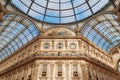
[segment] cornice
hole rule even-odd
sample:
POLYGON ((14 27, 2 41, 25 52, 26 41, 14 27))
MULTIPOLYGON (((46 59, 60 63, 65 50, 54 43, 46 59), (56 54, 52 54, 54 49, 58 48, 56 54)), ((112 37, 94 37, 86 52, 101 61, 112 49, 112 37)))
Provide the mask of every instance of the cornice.
POLYGON ((41 60, 50 60, 48 61, 55 60, 74 60, 83 61, 83 60, 88 63, 89 63, 98 67, 106 70, 112 73, 117 74, 119 73, 114 69, 103 63, 96 59, 92 58, 89 57, 84 55, 78 56, 42 56, 39 54, 34 54, 18 62, 12 66, 0 72, 0 76, 10 72, 14 70, 23 67, 21 66, 25 66, 31 63, 31 64, 36 65, 36 61, 41 60))

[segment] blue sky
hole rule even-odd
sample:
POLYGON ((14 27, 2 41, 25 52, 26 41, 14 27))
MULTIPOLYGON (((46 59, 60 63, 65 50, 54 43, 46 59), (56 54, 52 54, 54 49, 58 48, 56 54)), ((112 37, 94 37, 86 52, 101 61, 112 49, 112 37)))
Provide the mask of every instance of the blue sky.
MULTIPOLYGON (((68 23, 78 21, 88 17, 92 15, 92 12, 91 12, 89 7, 87 3, 86 4, 86 0, 72 0, 74 2, 71 2, 71 0, 51 0, 48 2, 48 6, 47 4, 47 0, 35 0, 32 5, 31 8, 30 6, 31 2, 31 0, 21 0, 23 3, 20 2, 20 0, 12 0, 12 3, 18 8, 25 13, 29 10, 28 7, 30 7, 30 8, 30 12, 28 12, 28 15, 31 16, 36 19, 42 21, 52 23, 68 23), (47 7, 48 9, 46 10, 42 7, 47 7), (45 13, 45 18, 44 16, 45 13), (54 17, 49 17, 52 16, 54 17), (59 2, 60 1, 62 2, 59 2), (58 18, 55 18, 56 17, 58 18), (63 17, 65 18, 62 18, 63 17)), ((107 4, 109 0, 88 0, 89 5, 92 7, 93 8, 91 8, 94 13, 96 13, 98 11, 107 4)))

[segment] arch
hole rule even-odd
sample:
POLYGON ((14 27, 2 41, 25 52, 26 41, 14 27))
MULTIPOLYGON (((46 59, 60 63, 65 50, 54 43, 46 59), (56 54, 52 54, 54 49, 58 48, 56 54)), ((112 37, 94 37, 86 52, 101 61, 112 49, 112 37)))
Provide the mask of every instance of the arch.
POLYGON ((115 19, 117 19, 117 15, 116 17, 112 12, 105 12, 101 13, 89 19, 87 23, 83 26, 80 32, 82 35, 91 41, 95 44, 100 47, 109 54, 112 49, 113 48, 117 45, 119 44, 120 40, 120 28, 119 30, 120 23, 115 19))
POLYGON ((28 18, 27 17, 20 14, 9 12, 11 13, 7 13, 4 17, 4 21, 1 23, 0 24, 0 43, 3 43, 1 44, 0 45, 0 58, 1 58, 0 60, 3 60, 11 54, 13 53, 24 45, 28 42, 34 38, 39 35, 39 32, 36 25, 28 18), (6 41, 5 42, 5 43, 2 42, 6 41))

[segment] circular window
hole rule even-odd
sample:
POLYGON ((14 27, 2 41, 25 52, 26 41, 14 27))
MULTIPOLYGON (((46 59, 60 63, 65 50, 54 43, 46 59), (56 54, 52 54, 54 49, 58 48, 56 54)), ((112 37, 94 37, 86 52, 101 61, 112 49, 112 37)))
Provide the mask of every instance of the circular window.
POLYGON ((62 24, 76 22, 84 19, 94 14, 104 7, 109 3, 109 0, 12 0, 11 3, 20 10, 26 14, 32 17, 33 18, 37 19, 37 20, 49 23, 62 24))

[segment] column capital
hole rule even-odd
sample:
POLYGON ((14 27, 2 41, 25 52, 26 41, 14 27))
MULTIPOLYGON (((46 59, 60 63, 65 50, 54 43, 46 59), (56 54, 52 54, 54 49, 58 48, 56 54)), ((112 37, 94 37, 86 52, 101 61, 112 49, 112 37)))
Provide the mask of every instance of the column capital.
POLYGON ((37 66, 39 65, 39 62, 35 62, 34 65, 37 66))
POLYGON ((65 63, 65 67, 68 67, 69 65, 69 63, 65 63))

